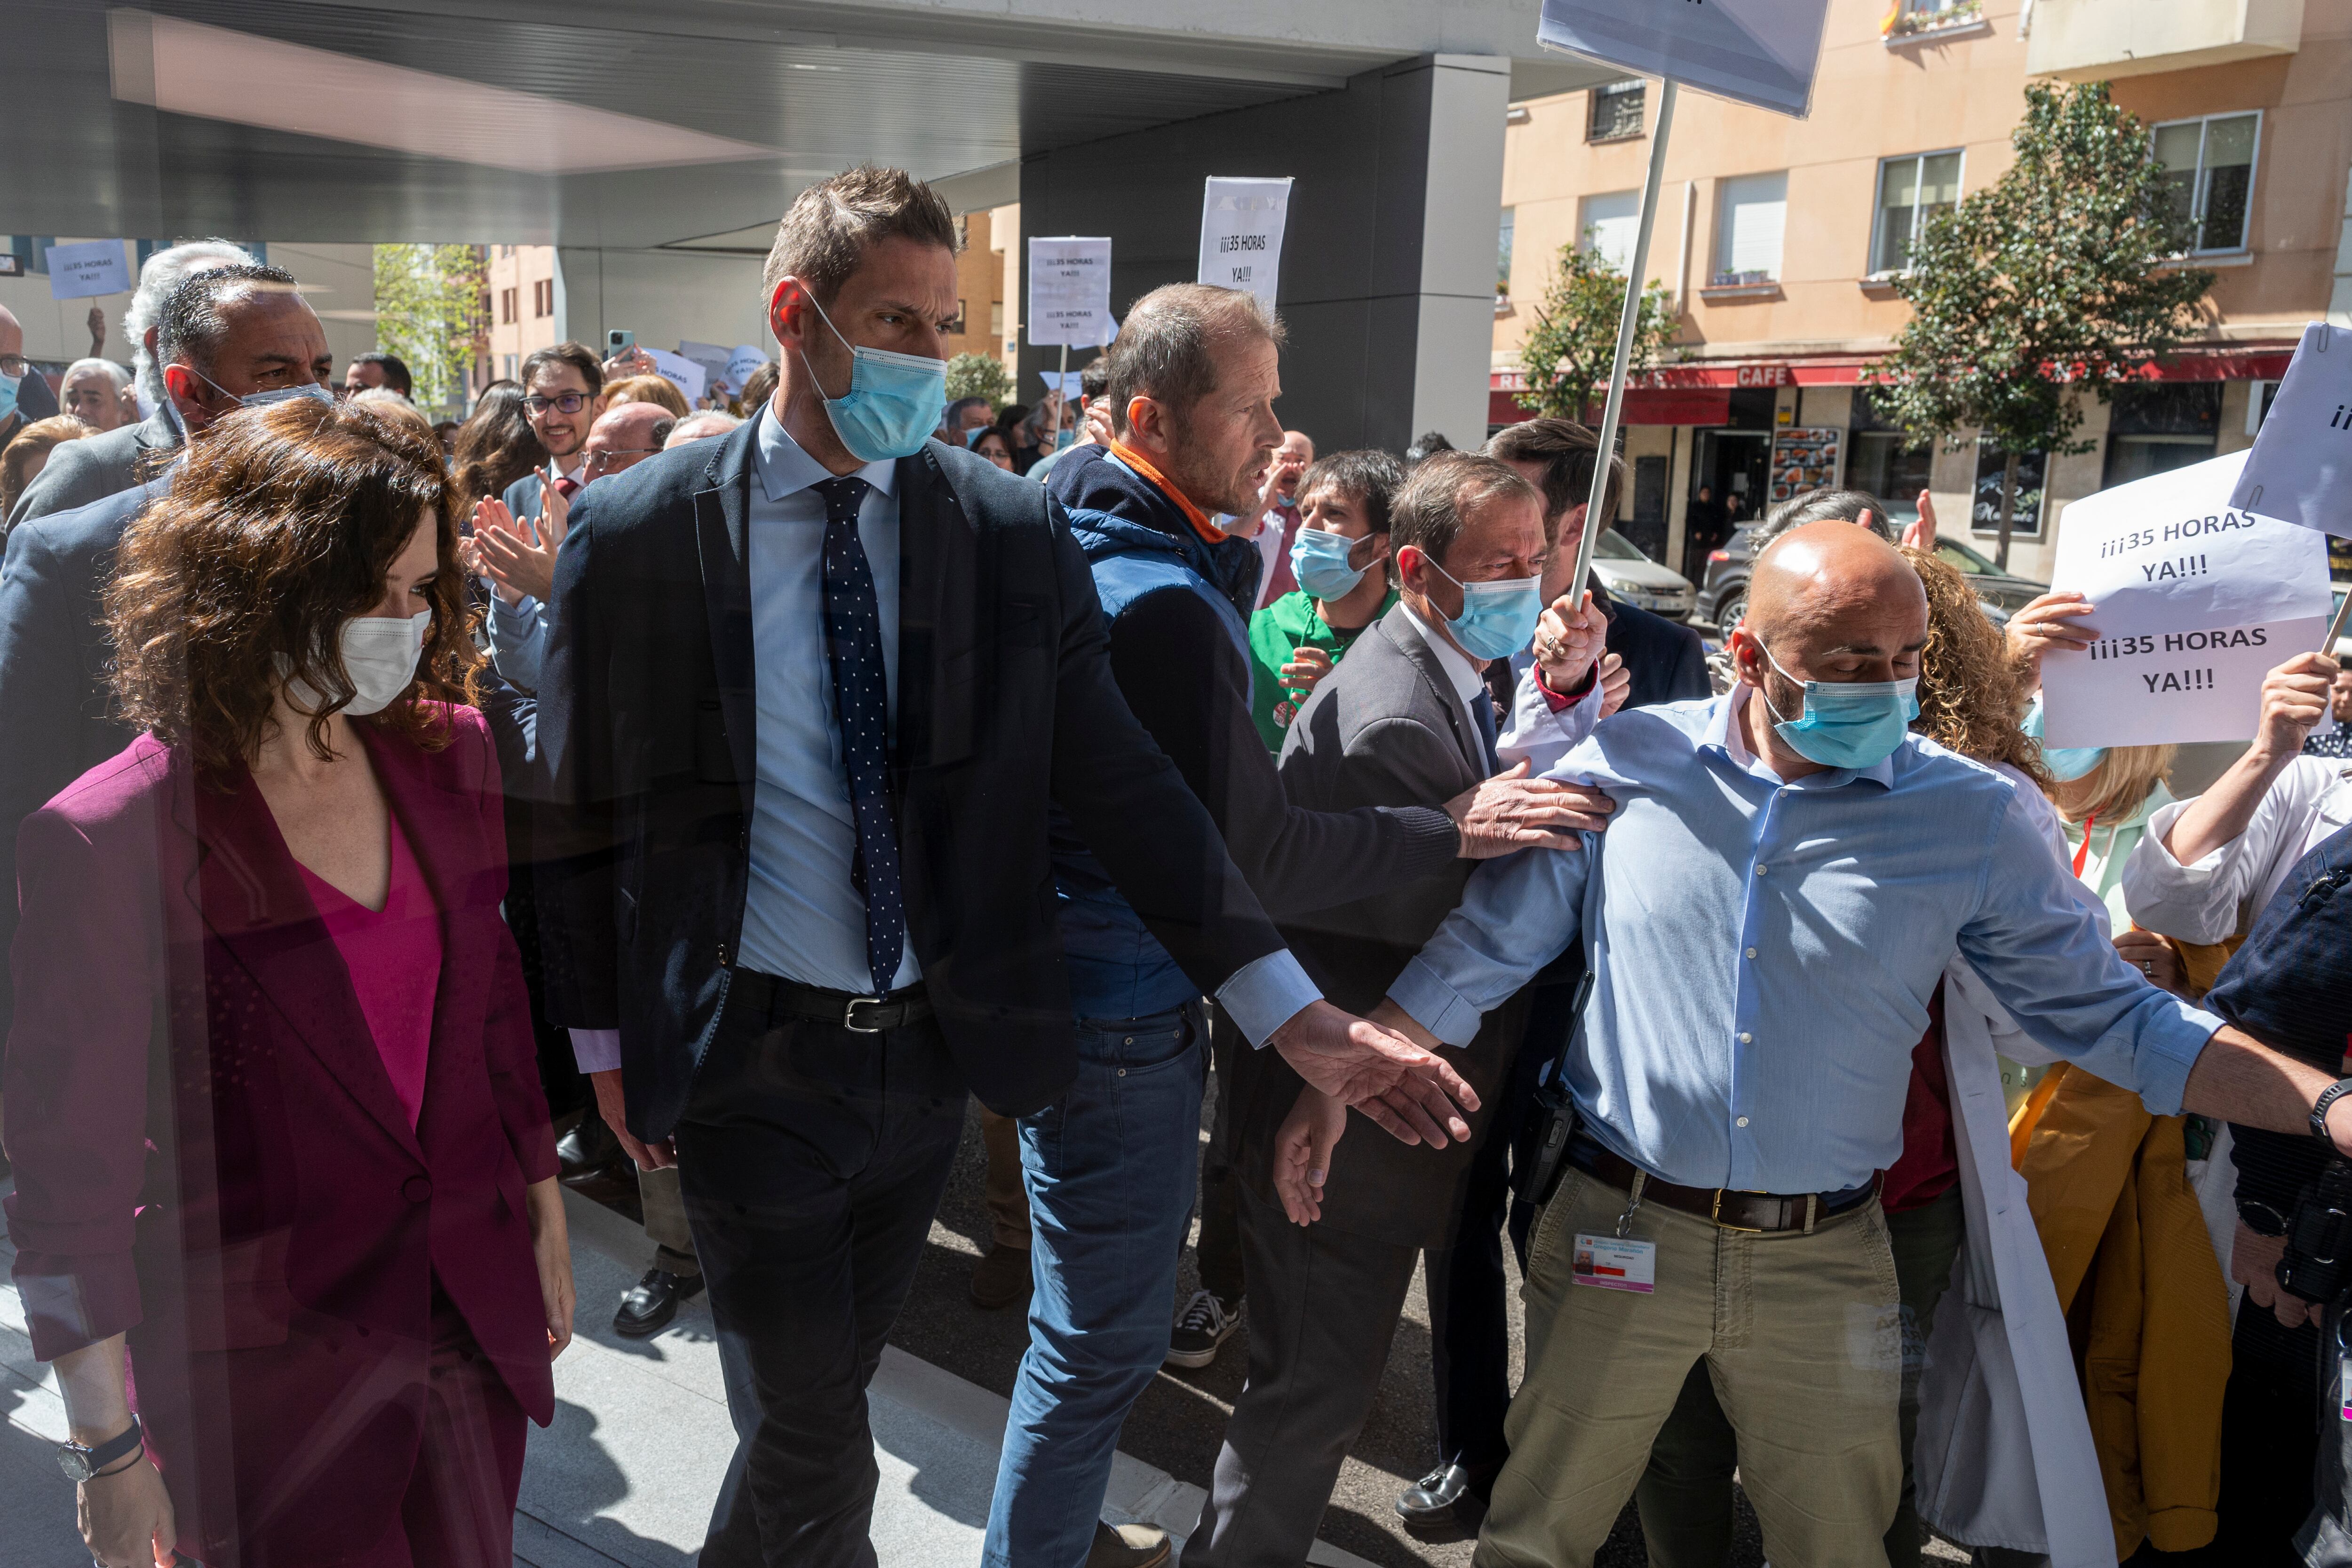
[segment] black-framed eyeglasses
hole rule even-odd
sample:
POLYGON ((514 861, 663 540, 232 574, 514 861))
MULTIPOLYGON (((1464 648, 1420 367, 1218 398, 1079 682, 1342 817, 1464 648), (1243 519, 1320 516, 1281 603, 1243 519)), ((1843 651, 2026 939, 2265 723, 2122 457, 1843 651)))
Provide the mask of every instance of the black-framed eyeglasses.
POLYGON ((16 378, 21 378, 29 372, 29 362, 24 356, 14 354, 0 355, 0 373, 16 378))
POLYGON ((577 413, 587 404, 589 395, 577 392, 563 392, 551 397, 536 394, 526 396, 522 401, 524 408, 533 415, 545 413, 551 406, 565 414, 577 413))

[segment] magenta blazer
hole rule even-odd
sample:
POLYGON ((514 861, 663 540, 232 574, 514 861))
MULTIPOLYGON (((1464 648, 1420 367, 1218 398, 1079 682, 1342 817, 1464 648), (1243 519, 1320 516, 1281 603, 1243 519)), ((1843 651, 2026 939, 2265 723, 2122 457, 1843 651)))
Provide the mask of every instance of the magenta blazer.
POLYGON ((136 1400, 174 1498, 184 1552, 212 1565, 325 1563, 390 1531, 416 1455, 436 1281, 532 1420, 551 1420, 553 1387, 523 1188, 557 1172, 516 946, 499 913, 508 876, 499 770, 485 721, 473 708, 448 707, 449 746, 436 752, 355 723, 441 912, 444 940, 425 1098, 413 1130, 381 1062, 341 958, 249 773, 194 779, 184 752, 143 736, 24 821, 17 840, 22 918, 12 953, 16 999, 1 1089, 16 1188, 5 1206, 35 1354, 44 1360, 128 1330, 136 1400))

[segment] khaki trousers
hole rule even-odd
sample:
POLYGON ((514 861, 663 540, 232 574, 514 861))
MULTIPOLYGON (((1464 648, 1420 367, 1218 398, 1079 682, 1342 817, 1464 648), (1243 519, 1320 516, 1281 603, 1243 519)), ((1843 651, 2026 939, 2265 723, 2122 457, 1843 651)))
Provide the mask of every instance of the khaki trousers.
POLYGON ((1475 1556, 1475 1568, 1588 1568, 1634 1489, 1693 1364, 1703 1360, 1738 1439, 1741 1480, 1760 1520, 1765 1552, 1773 1562, 1810 1568, 1885 1568, 1884 1536, 1896 1510, 1902 1469, 1896 1420, 1901 1370, 1897 1276, 1883 1216, 1875 1199, 1803 1233, 1764 1235, 1723 1230, 1700 1218, 1647 1204, 1634 1210, 1628 1236, 1656 1243, 1656 1291, 1648 1295, 1570 1283, 1575 1233, 1614 1234, 1628 1197, 1573 1168, 1536 1223, 1527 1274, 1527 1373, 1505 1424, 1509 1450, 1475 1556))

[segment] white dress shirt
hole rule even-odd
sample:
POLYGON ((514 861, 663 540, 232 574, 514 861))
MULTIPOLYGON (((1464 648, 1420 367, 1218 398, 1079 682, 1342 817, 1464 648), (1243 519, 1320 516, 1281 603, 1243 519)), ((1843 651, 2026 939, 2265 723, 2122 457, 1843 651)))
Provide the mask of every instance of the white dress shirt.
POLYGON ((1409 622, 1433 653, 1450 681, 1463 717, 1473 736, 1484 734, 1470 706, 1475 701, 1489 701, 1482 668, 1453 643, 1447 635, 1426 622, 1408 601, 1400 600, 1409 622))

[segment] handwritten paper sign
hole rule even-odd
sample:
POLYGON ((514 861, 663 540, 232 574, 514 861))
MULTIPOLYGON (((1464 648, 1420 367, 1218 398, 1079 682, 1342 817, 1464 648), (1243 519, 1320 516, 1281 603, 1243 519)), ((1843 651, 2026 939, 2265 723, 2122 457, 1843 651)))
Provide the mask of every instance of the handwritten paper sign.
POLYGON ((730 391, 740 394, 747 386, 750 376, 768 361, 763 351, 755 345, 744 344, 734 348, 728 357, 723 379, 730 391))
POLYGON ((2045 740, 2053 747, 2150 745, 2251 739, 2258 728, 2262 684, 2268 672, 2292 656, 2318 647, 2328 621, 2320 616, 2252 625, 2105 636, 2086 651, 2052 651, 2042 661, 2045 740))
POLYGON ((1543 0, 1538 34, 1540 46, 1601 60, 1635 75, 1672 78, 1685 86, 1800 118, 1807 115, 1829 0, 1543 0))
POLYGON ((1268 314, 1275 312, 1281 255, 1293 179, 1209 177, 1205 183, 1197 282, 1252 292, 1268 314))
POLYGON ((2352 538, 2352 331, 2321 323, 2307 324, 2232 495, 2232 504, 2330 533, 2352 538))
POLYGON ((124 245, 118 239, 48 246, 45 252, 53 298, 61 300, 109 295, 127 291, 134 285, 126 259, 124 245))
POLYGON ((1108 343, 1115 329, 1110 316, 1111 240, 1107 237, 1030 237, 1028 247, 1028 297, 1026 324, 1031 345, 1089 347, 1108 343))
POLYGON ((677 386, 691 408, 701 398, 706 383, 706 373, 703 366, 679 354, 646 347, 643 351, 653 360, 657 373, 677 386))
POLYGON ((2325 538, 2310 529, 2241 509, 2232 503, 2248 455, 2241 452, 2120 486, 2075 501, 2065 510, 2053 572, 2053 587, 2080 591, 2100 608, 2093 624, 2108 636, 2243 625, 2327 615, 2332 608, 2325 538))

